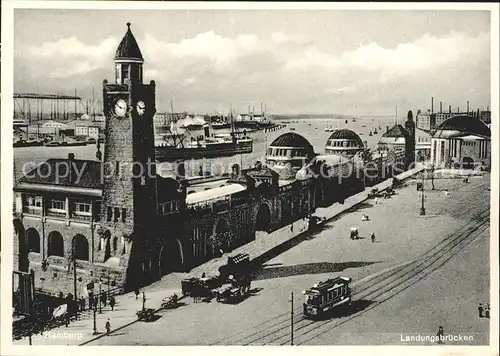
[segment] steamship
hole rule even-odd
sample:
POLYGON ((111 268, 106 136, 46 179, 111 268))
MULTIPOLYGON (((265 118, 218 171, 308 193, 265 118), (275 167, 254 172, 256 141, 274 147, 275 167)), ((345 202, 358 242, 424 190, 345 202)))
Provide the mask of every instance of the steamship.
POLYGON ((232 125, 232 129, 230 133, 224 134, 210 134, 210 125, 207 123, 203 126, 205 134, 192 139, 188 142, 185 142, 186 136, 173 133, 169 136, 170 142, 165 141, 156 145, 155 152, 155 159, 160 162, 166 162, 184 159, 198 159, 207 158, 226 157, 253 152, 253 139, 247 136, 246 132, 238 132, 234 130, 234 125, 232 125))

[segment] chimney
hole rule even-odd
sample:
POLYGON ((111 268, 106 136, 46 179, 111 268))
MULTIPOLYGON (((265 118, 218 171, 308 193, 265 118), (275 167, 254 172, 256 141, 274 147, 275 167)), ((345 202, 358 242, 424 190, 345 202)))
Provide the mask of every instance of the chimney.
POLYGON ((431 113, 433 113, 433 109, 434 97, 431 97, 431 113))
POLYGON ((452 109, 450 104, 449 106, 449 111, 450 115, 452 113, 452 109))
POLYGON ((389 132, 389 126, 386 126, 386 133, 389 132))
POLYGON ((440 114, 442 114, 442 101, 440 101, 440 114))

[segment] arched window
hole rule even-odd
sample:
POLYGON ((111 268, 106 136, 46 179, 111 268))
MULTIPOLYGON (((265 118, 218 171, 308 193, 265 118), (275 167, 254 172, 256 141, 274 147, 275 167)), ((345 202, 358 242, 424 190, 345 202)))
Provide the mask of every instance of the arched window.
POLYGON ((28 245, 28 250, 29 252, 33 252, 40 253, 40 238, 39 234, 37 230, 33 228, 30 228, 26 230, 26 234, 28 245))
POLYGON ((56 231, 52 231, 48 236, 48 256, 57 256, 64 257, 64 243, 62 235, 58 232, 56 231))
POLYGON ((118 240, 117 236, 116 235, 113 239, 113 251, 116 251, 117 250, 118 240))
POLYGON ((86 237, 80 234, 78 234, 73 237, 73 253, 75 258, 81 260, 89 260, 89 246, 86 237))

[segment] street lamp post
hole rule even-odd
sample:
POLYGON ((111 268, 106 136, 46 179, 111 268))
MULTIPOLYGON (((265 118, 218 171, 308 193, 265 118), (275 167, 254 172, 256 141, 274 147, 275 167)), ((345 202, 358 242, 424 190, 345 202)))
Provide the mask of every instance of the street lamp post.
POLYGON ((291 300, 290 298, 291 306, 290 319, 291 325, 290 323, 291 330, 291 334, 290 345, 293 346, 294 344, 294 320, 293 322, 294 317, 294 313, 293 298, 293 292, 291 292, 291 300))
POLYGON ((422 174, 422 195, 421 202, 420 215, 422 216, 426 215, 426 213, 424 203, 424 199, 425 197, 424 192, 425 174, 425 169, 422 174))
POLYGON ((431 167, 431 180, 432 188, 430 189, 434 190, 435 189, 434 184, 434 164, 432 164, 431 167))
POLYGON ((95 306, 94 305, 93 312, 93 335, 97 335, 98 334, 97 330, 96 317, 96 311, 97 307, 95 306))
POLYGON ((99 313, 102 314, 102 301, 101 297, 102 293, 102 282, 100 278, 99 280, 99 313))

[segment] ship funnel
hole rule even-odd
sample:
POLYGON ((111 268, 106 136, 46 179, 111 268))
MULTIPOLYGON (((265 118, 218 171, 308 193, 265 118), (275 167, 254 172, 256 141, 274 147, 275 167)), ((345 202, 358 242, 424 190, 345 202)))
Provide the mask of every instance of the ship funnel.
POLYGON ((206 137, 210 137, 210 128, 208 123, 205 123, 203 127, 204 129, 204 136, 206 137))
POLYGON ((75 177, 74 166, 75 154, 73 153, 69 153, 68 156, 68 161, 69 165, 67 175, 68 173, 68 179, 69 183, 73 183, 73 181, 75 177))
POLYGON ((181 181, 185 179, 185 168, 184 161, 180 160, 179 159, 176 163, 176 179, 179 181, 181 181))
POLYGON ((231 172, 232 178, 236 178, 240 176, 240 166, 236 163, 232 165, 232 174, 231 172))

